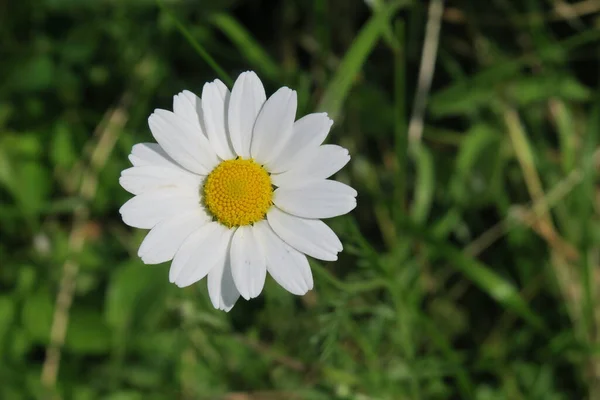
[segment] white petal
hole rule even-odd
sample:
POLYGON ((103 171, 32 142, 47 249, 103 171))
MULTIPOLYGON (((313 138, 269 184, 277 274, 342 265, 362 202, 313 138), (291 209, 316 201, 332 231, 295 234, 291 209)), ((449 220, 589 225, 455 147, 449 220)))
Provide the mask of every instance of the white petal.
POLYGON ((149 125, 153 135, 157 141, 168 155, 179 163, 183 167, 193 172, 206 175, 219 163, 218 158, 209 142, 198 127, 169 111, 157 109, 149 118, 149 125))
POLYGON ((193 188, 199 190, 203 177, 199 176, 181 168, 172 168, 160 166, 144 166, 140 167, 133 167, 122 171, 119 181, 122 187, 129 192, 136 195, 155 190, 173 188, 193 188))
POLYGON ((170 281, 175 283, 178 287, 186 287, 204 278, 210 271, 214 267, 223 260, 233 231, 216 222, 209 222, 190 235, 186 239, 177 252, 173 260, 169 274, 170 281))
POLYGON ((234 282, 240 294, 247 300, 258 296, 261 292, 264 286, 266 275, 266 261, 260 244, 257 240, 251 226, 240 226, 233 236, 230 253, 231 259, 231 266, 234 282))
POLYGON ((208 138, 218 156, 222 159, 226 160, 235 158, 235 154, 229 140, 227 132, 227 112, 229 104, 230 93, 224 83, 217 79, 213 83, 205 83, 202 94, 202 105, 205 127, 208 138))
POLYGON ((233 279, 232 275, 229 252, 224 253, 224 259, 220 260, 217 264, 208 274, 207 284, 208 288, 209 296, 214 307, 227 312, 231 310, 240 296, 233 279))
POLYGON ((230 98, 228 111, 228 123, 231 142, 236 154, 244 158, 250 158, 250 149, 252 138, 252 132, 258 115, 262 107, 266 100, 266 96, 264 88, 258 76, 251 71, 240 74, 233 86, 230 98))
POLYGON ((350 161, 350 156, 347 149, 336 145, 322 145, 308 155, 303 159, 296 162, 293 168, 280 174, 275 174, 271 176, 272 183, 277 186, 284 186, 288 187, 301 185, 315 179, 325 179, 330 177, 344 167, 350 161))
POLYGON ((277 173, 286 171, 294 167, 297 162, 303 159, 321 145, 327 136, 333 123, 326 113, 313 113, 305 116, 294 123, 292 135, 277 158, 269 164, 270 172, 277 173))
POLYGON ((165 189, 148 192, 135 196, 124 204, 119 211, 123 220, 127 225, 138 228, 146 229, 150 229, 163 220, 180 213, 194 210, 200 206, 199 194, 194 191, 181 189, 165 189))
POLYGON ((199 206, 198 209, 190 212, 179 214, 164 220, 152 228, 143 241, 138 251, 138 255, 145 264, 159 264, 171 260, 185 239, 193 232, 197 230, 203 225, 210 221, 210 217, 199 206))
POLYGON ((140 166, 159 166, 172 167, 181 169, 182 167, 177 164, 157 143, 141 143, 133 146, 131 154, 128 156, 133 166, 139 167, 140 166))
POLYGON ((290 246, 277 236, 266 221, 262 221, 254 225, 254 233, 261 244, 266 257, 267 265, 267 269, 271 275, 283 288, 296 295, 302 295, 313 288, 313 280, 312 273, 305 255, 299 252, 290 246))
POLYGON ((342 245, 335 233, 323 222, 317 219, 308 219, 296 217, 286 213, 280 210, 276 207, 272 207, 267 216, 268 222, 277 235, 287 243, 299 251, 315 258, 328 261, 333 261, 337 260, 337 253, 342 250, 342 245))
POLYGON ((201 99, 190 91, 184 90, 184 91, 174 96, 173 107, 173 112, 177 115, 185 119, 190 122, 196 127, 202 130, 202 116, 201 99))
POLYGON ((276 158, 284 145, 286 144, 292 132, 297 106, 297 96, 296 92, 286 87, 282 87, 276 92, 266 101, 257 118, 254 126, 251 147, 251 155, 259 164, 266 164, 276 158))
POLYGON ((305 218, 328 218, 342 215, 347 213, 356 207, 356 201, 355 197, 357 193, 354 189, 340 182, 329 180, 322 180, 308 183, 304 185, 291 188, 279 188, 274 192, 273 201, 277 207, 290 214, 305 218))

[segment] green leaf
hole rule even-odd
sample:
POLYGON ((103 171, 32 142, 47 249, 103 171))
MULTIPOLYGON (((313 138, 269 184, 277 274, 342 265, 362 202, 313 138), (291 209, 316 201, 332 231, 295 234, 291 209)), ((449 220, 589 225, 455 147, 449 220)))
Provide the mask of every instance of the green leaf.
POLYGON ((331 118, 335 120, 339 113, 355 81, 355 79, 367 58, 379 40, 395 11, 399 8, 400 4, 394 4, 372 15, 362 28, 347 51, 339 66, 334 76, 327 87, 318 107, 319 110, 327 112, 331 118))
POLYGON ((454 268, 458 270, 468 279, 474 284, 504 307, 518 315, 538 329, 546 331, 546 328, 542 318, 530 308, 520 295, 516 287, 510 282, 498 274, 489 266, 467 255, 461 250, 455 247, 433 237, 422 228, 406 220, 402 227, 415 236, 425 241, 430 247, 432 252, 438 255, 451 263, 454 268))
POLYGON ((141 388, 152 388, 156 387, 161 384, 161 374, 159 369, 143 366, 134 366, 126 368, 124 378, 131 386, 141 388))
POLYGON ((15 190, 19 206, 21 207, 25 215, 34 216, 43 209, 49 195, 51 180, 48 169, 38 163, 32 161, 23 163, 18 166, 17 175, 20 180, 16 183, 15 190))
POLYGON ((12 161, 8 155, 8 150, 3 149, 0 145, 0 185, 7 189, 7 191, 14 195, 14 193, 17 181, 14 171, 14 167, 12 161))
POLYGON ((431 152, 424 145, 417 145, 409 149, 409 154, 416 167, 416 173, 414 194, 414 198, 411 207, 411 217, 414 222, 421 224, 425 223, 430 212, 435 190, 435 169, 431 152))
POLYGON ((519 105, 524 106, 545 100, 551 97, 557 97, 565 100, 578 101, 582 101, 588 99, 591 93, 589 89, 577 81, 573 76, 567 75, 558 75, 549 74, 540 76, 533 76, 522 78, 520 77, 516 79, 508 86, 508 95, 519 105))
POLYGON ((111 277, 105 305, 105 316, 107 324, 121 333, 136 324, 153 325, 164 306, 164 300, 169 283, 168 282, 166 269, 150 266, 141 265, 138 263, 132 262, 120 266, 111 277))
POLYGON ((16 360, 21 360, 25 359, 28 352, 33 345, 35 340, 33 339, 26 329, 17 328, 8 333, 8 338, 10 345, 7 349, 6 353, 8 358, 16 360))
POLYGON ((73 137, 71 131, 68 126, 63 123, 57 123, 50 144, 50 158, 54 165, 65 168, 70 168, 75 163, 77 156, 73 143, 73 137))
POLYGON ((47 344, 49 340, 49 335, 52 323, 54 306, 54 300, 47 290, 42 289, 33 293, 26 299, 22 309, 22 321, 24 327, 34 341, 44 344, 47 344))
POLYGON ((104 354, 110 347, 110 331, 104 320, 99 313, 92 309, 86 309, 74 308, 70 314, 68 330, 65 342, 65 347, 75 352, 83 354, 104 354))
POLYGON ((35 92, 36 91, 45 90, 52 86, 56 70, 55 66, 51 58, 46 55, 40 55, 21 63, 14 64, 18 66, 13 72, 11 77, 5 81, 11 86, 17 88, 21 91, 35 92))
POLYGON ((454 268, 460 271, 473 283, 495 300, 509 310, 520 316, 538 328, 542 328, 544 325, 542 318, 532 311, 528 305, 520 295, 516 287, 510 282, 493 271, 492 268, 466 255, 462 252, 447 245, 440 246, 435 243, 434 247, 453 263, 454 268))
MULTIPOLYGON (((15 133, 3 133, 0 137, 0 185, 4 186, 17 200, 20 200, 26 193, 20 193, 22 185, 32 185, 31 182, 22 182, 23 179, 27 179, 27 170, 23 177, 23 165, 28 163, 35 164, 32 160, 39 160, 42 155, 42 145, 39 137, 32 133, 26 132, 19 132, 15 133)), ((38 166, 38 172, 42 167, 38 166)), ((43 186, 48 182, 42 182, 43 186)))
POLYGON ((574 203, 573 207, 578 218, 573 223, 576 227, 575 231, 579 233, 577 240, 580 244, 582 257, 580 261, 581 283, 583 290, 582 319, 581 324, 589 331, 593 330, 598 301, 594 298, 597 293, 597 263, 592 255, 597 248, 599 242, 597 233, 600 227, 597 221, 595 207, 597 203, 598 169, 597 153, 600 149, 598 145, 598 131, 600 127, 600 101, 596 101, 587 121, 587 130, 581 156, 580 167, 583 172, 583 180, 582 185, 574 190, 574 203))
POLYGON ((21 297, 28 297, 33 290, 36 284, 36 268, 32 265, 21 265, 18 272, 14 288, 15 289, 14 293, 21 297))
POLYGON ((428 110, 434 117, 443 117, 459 115, 464 115, 469 116, 478 111, 480 107, 487 105, 494 101, 498 93, 497 90, 505 85, 507 80, 511 79, 519 74, 521 68, 521 64, 517 62, 508 62, 486 69, 479 73, 468 79, 462 80, 443 89, 432 95, 428 104, 428 110))
POLYGON ((18 156, 25 159, 38 159, 44 155, 44 147, 39 135, 34 132, 11 132, 9 133, 4 133, 0 138, 0 149, 4 149, 10 156, 18 156))
POLYGON ((470 203, 481 197, 481 192, 486 189, 490 180, 491 171, 493 166, 494 154, 497 154, 500 140, 500 136, 494 131, 492 127, 486 124, 479 124, 471 128, 466 134, 460 145, 459 153, 456 158, 456 164, 450 187, 452 195, 459 203, 464 204, 470 203))
MULTIPOLYGON (((499 60, 492 66, 468 78, 439 91, 431 96, 428 105, 428 110, 431 115, 438 117, 455 116, 459 115, 470 116, 479 111, 480 107, 489 105, 497 99, 498 95, 503 93, 508 84, 519 78, 527 64, 527 57, 522 57, 517 59, 499 60)), ((569 51, 584 44, 598 40, 600 32, 593 30, 588 30, 579 34, 571 36, 567 39, 559 42, 555 42, 540 50, 539 56, 543 59, 552 58, 556 50, 569 51)), ((559 93, 572 97, 583 99, 588 91, 572 78, 568 77, 558 85, 559 93)), ((546 94, 548 90, 556 90, 556 83, 549 80, 548 86, 542 89, 546 94)), ((533 93, 528 88, 527 93, 533 93)))
POLYGON ((81 400, 95 400, 99 398, 98 393, 97 395, 97 390, 89 385, 79 383, 76 387, 71 387, 72 399, 81 400))
POLYGON ((13 299, 9 296, 0 296, 0 359, 2 359, 4 354, 4 345, 6 341, 7 334, 10 330, 12 326, 15 314, 15 305, 13 299))
POLYGON ((122 391, 120 392, 112 393, 112 394, 106 397, 103 398, 106 400, 140 400, 144 398, 144 396, 140 393, 133 391, 122 391))

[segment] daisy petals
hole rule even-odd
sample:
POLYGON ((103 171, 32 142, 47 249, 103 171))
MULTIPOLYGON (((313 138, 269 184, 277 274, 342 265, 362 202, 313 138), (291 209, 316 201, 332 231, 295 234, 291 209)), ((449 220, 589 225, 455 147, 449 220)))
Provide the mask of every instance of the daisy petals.
POLYGON ((283 146, 287 143, 288 139, 292 132, 297 106, 297 96, 296 92, 286 87, 282 87, 267 100, 257 117, 253 132, 251 147, 251 155, 259 164, 265 164, 276 158, 283 146))
POLYGON ((290 246, 277 236, 266 221, 262 221, 254 225, 254 232, 261 243, 266 256, 267 269, 270 274, 283 288, 295 295, 303 295, 313 288, 313 277, 306 256, 290 246))
POLYGON ((167 154, 157 143, 140 143, 133 146, 129 159, 134 167, 148 166, 158 166, 173 167, 181 169, 181 167, 170 157, 167 154))
POLYGON ((217 265, 208 273, 207 283, 209 296, 214 307, 227 312, 231 310, 240 296, 233 279, 232 274, 229 252, 226 251, 224 255, 224 259, 219 261, 217 265))
POLYGON ((264 286, 266 275, 266 261, 261 246, 256 237, 251 226, 242 226, 238 228, 233 236, 230 253, 231 257, 231 266, 234 282, 241 295, 247 300, 258 296, 261 292, 264 286))
POLYGON ((231 92, 228 109, 228 124, 231 143, 237 155, 246 158, 250 158, 250 149, 252 138, 252 131, 257 117, 266 100, 266 96, 264 88, 258 76, 252 71, 241 73, 235 82, 231 92))
POLYGON ((313 113, 305 116, 294 123, 292 134, 279 155, 273 161, 269 163, 270 172, 275 173, 283 172, 295 167, 296 163, 302 160, 320 145, 321 145, 327 136, 333 123, 326 113, 313 113))
POLYGON ((356 201, 355 197, 357 193, 353 188, 340 182, 329 180, 321 180, 308 183, 304 185, 290 188, 282 187, 276 189, 273 195, 273 201, 277 207, 290 214, 305 218, 329 218, 345 214, 356 207, 356 201))
POLYGON ((202 180, 201 176, 193 174, 188 171, 178 167, 172 168, 157 166, 142 166, 129 168, 123 171, 119 180, 120 185, 129 192, 135 195, 154 190, 173 188, 183 188, 187 187, 194 188, 199 188, 202 180))
POLYGON ((200 228, 201 226, 210 221, 210 217, 200 208, 186 213, 176 215, 170 218, 164 220, 153 227, 142 242, 138 252, 138 255, 145 264, 159 264, 171 260, 185 239, 193 232, 200 228))
POLYGON ((149 125, 153 135, 164 151, 182 166, 187 169, 193 172, 206 175, 217 165, 219 161, 207 138, 203 135, 200 129, 187 120, 180 117, 169 111, 157 109, 148 119, 149 125))
POLYGON ((190 210, 198 209, 199 195, 194 191, 178 189, 166 189, 148 192, 135 196, 124 204, 119 211, 123 220, 127 225, 138 228, 146 229, 150 229, 163 220, 174 215, 190 210))
POLYGON ((224 83, 217 79, 211 83, 206 83, 203 88, 202 97, 202 106, 204 121, 206 132, 210 142, 218 156, 225 161, 236 157, 229 142, 226 125, 227 125, 227 110, 229 105, 230 93, 224 83))
POLYGON ((173 103, 173 113, 185 119, 190 122, 196 127, 202 130, 202 123, 201 125, 202 118, 201 99, 196 95, 189 91, 185 90, 174 96, 173 103))
POLYGON ((296 217, 279 210, 277 207, 273 207, 267 215, 268 222, 277 235, 292 247, 299 251, 317 259, 328 261, 333 261, 337 260, 337 253, 342 250, 342 244, 334 232, 323 222, 317 219, 308 219, 296 217))
POLYGON ((347 149, 336 145, 321 145, 304 158, 296 163, 294 168, 280 174, 275 174, 271 177, 273 185, 280 186, 298 186, 316 179, 325 179, 330 177, 344 167, 350 161, 350 156, 347 149))
POLYGON ((177 252, 173 260, 169 274, 169 280, 173 283, 180 287, 186 287, 204 278, 224 257, 229 244, 230 238, 233 231, 215 222, 209 222, 187 237, 177 252))

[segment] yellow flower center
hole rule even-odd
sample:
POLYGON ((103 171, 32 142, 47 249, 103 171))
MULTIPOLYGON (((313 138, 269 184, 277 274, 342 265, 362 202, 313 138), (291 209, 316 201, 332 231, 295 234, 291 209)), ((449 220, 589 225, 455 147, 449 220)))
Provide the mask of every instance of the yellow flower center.
POLYGON ((272 203, 272 197, 273 191, 270 176, 264 168, 250 159, 238 159, 222 161, 207 177, 203 188, 204 196, 204 202, 209 211, 220 223, 229 227, 248 225, 263 220, 272 203))

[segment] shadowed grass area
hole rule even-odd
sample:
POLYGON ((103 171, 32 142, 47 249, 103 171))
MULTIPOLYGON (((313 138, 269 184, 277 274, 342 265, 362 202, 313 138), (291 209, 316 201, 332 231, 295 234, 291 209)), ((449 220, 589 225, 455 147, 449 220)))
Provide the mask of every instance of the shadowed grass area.
POLYGON ((0 399, 60 398, 81 400, 194 399, 254 400, 306 399, 408 399, 545 400, 600 399, 600 92, 600 2, 586 0, 466 1, 349 0, 105 1, 46 0, 10 2, 0 6, 0 220, 0 399), (270 94, 284 84, 298 91, 298 115, 325 110, 336 121, 328 140, 348 148, 353 160, 336 178, 358 189, 358 207, 349 215, 327 221, 345 245, 338 262, 311 261, 316 288, 301 298, 287 293, 268 277, 263 295, 251 301, 240 300, 229 314, 212 309, 204 281, 182 290, 168 282, 168 264, 144 266, 136 254, 145 232, 128 228, 121 220, 117 209, 130 197, 118 184, 119 173, 130 165, 127 157, 134 143, 153 141, 146 122, 154 108, 171 108, 173 95, 186 88, 200 94, 204 82, 218 78, 229 82, 244 70, 256 70, 270 94))

